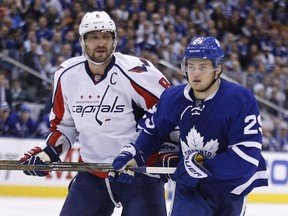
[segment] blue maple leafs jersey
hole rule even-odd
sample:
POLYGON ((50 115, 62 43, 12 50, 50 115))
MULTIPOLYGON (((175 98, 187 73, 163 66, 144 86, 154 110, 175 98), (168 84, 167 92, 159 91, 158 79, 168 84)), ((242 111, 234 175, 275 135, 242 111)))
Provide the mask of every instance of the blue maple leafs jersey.
POLYGON ((209 190, 216 191, 220 193, 231 193, 237 195, 246 195, 255 187, 267 185, 267 181, 266 164, 261 154, 262 136, 261 119, 257 102, 251 92, 244 87, 221 79, 219 89, 214 93, 204 100, 197 100, 193 99, 191 87, 188 85, 181 85, 169 88, 162 94, 161 98, 156 107, 145 115, 140 124, 144 131, 137 140, 136 144, 145 154, 149 155, 157 147, 149 145, 149 143, 156 143, 155 140, 162 138, 178 126, 180 133, 180 140, 183 156, 186 156, 196 151, 202 154, 205 158, 204 165, 213 175, 200 181, 201 186, 209 190))

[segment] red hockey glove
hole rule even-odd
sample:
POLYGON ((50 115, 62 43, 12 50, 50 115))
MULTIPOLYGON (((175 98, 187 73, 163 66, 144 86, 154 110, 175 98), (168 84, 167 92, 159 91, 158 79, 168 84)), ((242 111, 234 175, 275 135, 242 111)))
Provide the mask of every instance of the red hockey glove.
MULTIPOLYGON (((47 164, 44 162, 59 162, 61 161, 58 154, 54 148, 52 146, 48 145, 42 150, 41 147, 36 147, 32 149, 26 153, 24 155, 19 161, 21 162, 19 163, 30 165, 43 165, 47 164)), ((26 175, 39 176, 44 176, 48 175, 49 172, 47 171, 23 171, 26 175)))
MULTIPOLYGON (((164 167, 177 167, 177 166, 179 162, 179 156, 180 150, 179 145, 169 142, 164 142, 161 147, 158 154, 158 165, 164 167)), ((166 183, 171 178, 170 174, 161 174, 160 176, 161 180, 165 182, 166 183)))

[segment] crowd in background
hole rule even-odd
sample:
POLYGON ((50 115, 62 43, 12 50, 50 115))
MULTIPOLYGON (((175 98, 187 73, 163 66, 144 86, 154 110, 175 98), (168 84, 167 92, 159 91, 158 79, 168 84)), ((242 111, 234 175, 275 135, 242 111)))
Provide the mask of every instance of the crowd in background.
MULTIPOLYGON (((211 35, 217 38, 222 44, 225 50, 224 74, 243 84, 256 95, 271 102, 284 110, 288 110, 288 4, 286 0, 180 0, 149 0, 145 1, 137 0, 44 0, 0 0, 0 52, 35 70, 45 79, 41 79, 10 63, 0 59, 0 136, 31 137, 43 137, 47 135, 49 126, 48 119, 51 102, 52 83, 46 80, 53 80, 53 75, 60 63, 69 58, 81 55, 82 51, 79 42, 78 28, 82 17, 87 11, 104 10, 109 13, 116 23, 118 36, 117 51, 145 58, 149 60, 164 73, 173 85, 186 83, 186 79, 180 70, 180 66, 187 43, 196 35, 211 35), (31 109, 25 103, 39 103, 45 105, 37 116, 32 116, 31 109), (179 70, 174 70, 159 63, 160 59, 176 66, 179 70)), ((263 149, 269 151, 288 151, 288 115, 264 103, 259 103, 263 119, 263 149)))

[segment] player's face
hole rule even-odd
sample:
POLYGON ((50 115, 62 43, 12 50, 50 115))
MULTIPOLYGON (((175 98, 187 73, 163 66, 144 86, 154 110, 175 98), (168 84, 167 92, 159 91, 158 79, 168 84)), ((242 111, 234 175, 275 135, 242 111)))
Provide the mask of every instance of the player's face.
POLYGON ((97 63, 100 63, 106 61, 114 50, 114 40, 113 36, 111 32, 107 32, 93 31, 95 32, 90 32, 86 34, 84 39, 85 43, 85 51, 88 57, 93 61, 97 63))
POLYGON ((207 59, 188 59, 187 62, 187 72, 189 83, 194 91, 202 92, 204 90, 209 86, 218 75, 221 71, 216 70, 213 66, 213 62, 211 60, 207 59))

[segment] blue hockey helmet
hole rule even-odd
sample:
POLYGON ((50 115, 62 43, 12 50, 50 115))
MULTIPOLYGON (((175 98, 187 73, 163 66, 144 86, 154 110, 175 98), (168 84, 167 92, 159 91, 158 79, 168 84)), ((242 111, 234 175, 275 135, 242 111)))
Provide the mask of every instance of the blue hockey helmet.
POLYGON ((224 55, 224 51, 221 47, 220 42, 215 38, 211 36, 206 36, 202 37, 194 37, 190 42, 187 47, 185 51, 184 56, 181 67, 183 72, 186 72, 186 60, 191 58, 208 59, 212 60, 213 64, 213 65, 216 69, 219 63, 222 63, 224 55))

